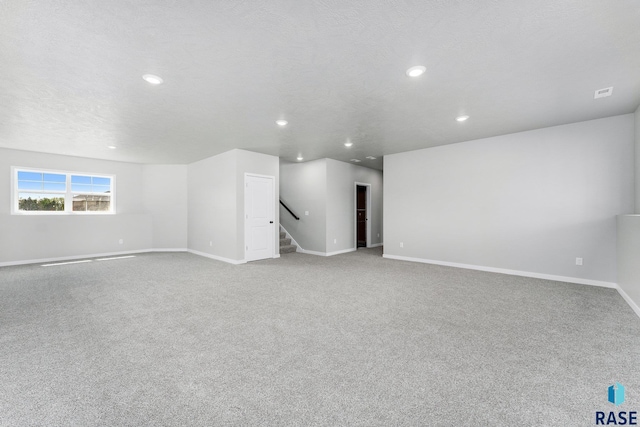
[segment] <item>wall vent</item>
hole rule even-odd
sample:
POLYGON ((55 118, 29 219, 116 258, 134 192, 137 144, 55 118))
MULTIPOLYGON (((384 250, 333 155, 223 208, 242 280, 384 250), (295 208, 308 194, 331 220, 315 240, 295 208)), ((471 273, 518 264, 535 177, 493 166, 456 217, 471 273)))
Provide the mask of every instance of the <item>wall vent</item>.
POLYGON ((595 91, 594 98, 595 99, 611 96, 613 89, 613 87, 610 87, 601 89, 595 91))

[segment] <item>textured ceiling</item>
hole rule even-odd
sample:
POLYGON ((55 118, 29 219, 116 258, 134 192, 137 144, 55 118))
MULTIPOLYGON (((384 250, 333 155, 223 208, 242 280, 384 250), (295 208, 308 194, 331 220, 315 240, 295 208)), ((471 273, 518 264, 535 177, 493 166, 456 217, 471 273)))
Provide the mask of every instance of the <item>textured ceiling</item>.
POLYGON ((46 1, 4 0, 0 4, 0 147, 145 163, 189 163, 236 147, 274 155, 293 162, 300 153, 307 160, 327 157, 345 161, 361 159, 360 165, 381 168, 383 155, 456 142, 633 112, 640 102, 640 3, 636 0, 533 0, 521 1, 383 0, 352 1, 336 0, 173 1, 167 0, 50 0, 46 1), (407 77, 404 70, 418 63, 427 67, 426 74, 418 78, 407 77), (148 72, 163 77, 164 84, 152 87, 140 77, 148 72), (594 101, 594 90, 614 85, 613 96, 594 101), (463 113, 471 118, 460 124, 453 119, 463 113), (281 117, 290 123, 282 129, 274 123, 281 117), (355 144, 348 150, 343 145, 348 138, 355 144))

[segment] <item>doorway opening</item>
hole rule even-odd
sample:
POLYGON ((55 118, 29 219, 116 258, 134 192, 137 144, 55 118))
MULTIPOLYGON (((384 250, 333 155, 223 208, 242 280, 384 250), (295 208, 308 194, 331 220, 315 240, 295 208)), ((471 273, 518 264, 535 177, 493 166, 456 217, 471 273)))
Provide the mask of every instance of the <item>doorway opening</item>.
POLYGON ((366 248, 371 246, 371 230, 370 226, 371 198, 371 184, 355 182, 355 248, 366 248))

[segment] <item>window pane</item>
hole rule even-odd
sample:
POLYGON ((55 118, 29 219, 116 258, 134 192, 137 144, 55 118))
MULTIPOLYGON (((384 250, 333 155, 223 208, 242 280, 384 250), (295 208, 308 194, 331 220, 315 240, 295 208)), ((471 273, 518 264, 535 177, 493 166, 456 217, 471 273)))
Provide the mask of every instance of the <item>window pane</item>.
POLYGON ((64 197, 61 198, 59 194, 48 194, 26 193, 19 193, 19 210, 24 211, 64 211, 64 197))
POLYGON ((59 191, 64 192, 66 189, 66 176, 62 174, 55 174, 18 171, 18 189, 21 190, 53 191, 59 191))
POLYGON ((94 186, 97 185, 106 186, 110 186, 111 182, 111 179, 109 178, 96 177, 92 177, 92 179, 94 186))
POLYGON ((45 173, 44 176, 44 181, 46 182, 50 182, 65 183, 66 181, 66 176, 63 174, 49 174, 45 173))
POLYGON ((19 171, 18 174, 18 180, 40 181, 44 180, 43 179, 42 177, 43 173, 32 172, 19 171))
POLYGON ((72 183, 83 184, 91 184, 91 178, 90 176, 86 176, 72 175, 71 180, 72 183))
POLYGON ((109 193, 110 191, 110 187, 108 186, 93 185, 93 192, 96 193, 109 193))
POLYGON ((64 192, 66 189, 66 185, 63 181, 63 183, 55 183, 45 182, 44 185, 44 190, 47 191, 59 191, 64 192))
POLYGON ((75 192, 79 192, 83 193, 87 192, 91 192, 91 185, 80 184, 76 184, 72 183, 72 191, 75 192))
POLYGON ((41 182, 23 181, 18 181, 18 189, 21 190, 40 190, 40 192, 43 188, 42 187, 43 183, 40 181, 41 182))
POLYGON ((84 211, 110 211, 110 203, 111 195, 102 195, 80 194, 74 194, 73 201, 73 212, 84 211))

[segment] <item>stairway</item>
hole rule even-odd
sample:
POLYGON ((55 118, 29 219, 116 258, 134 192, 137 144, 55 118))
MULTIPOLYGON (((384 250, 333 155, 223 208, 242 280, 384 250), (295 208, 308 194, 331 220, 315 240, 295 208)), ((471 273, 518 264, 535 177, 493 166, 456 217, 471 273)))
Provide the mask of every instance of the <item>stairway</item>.
POLYGON ((292 238, 287 238, 286 236, 286 232, 281 230, 280 233, 280 254, 296 252, 297 250, 297 246, 292 244, 291 243, 292 238))

